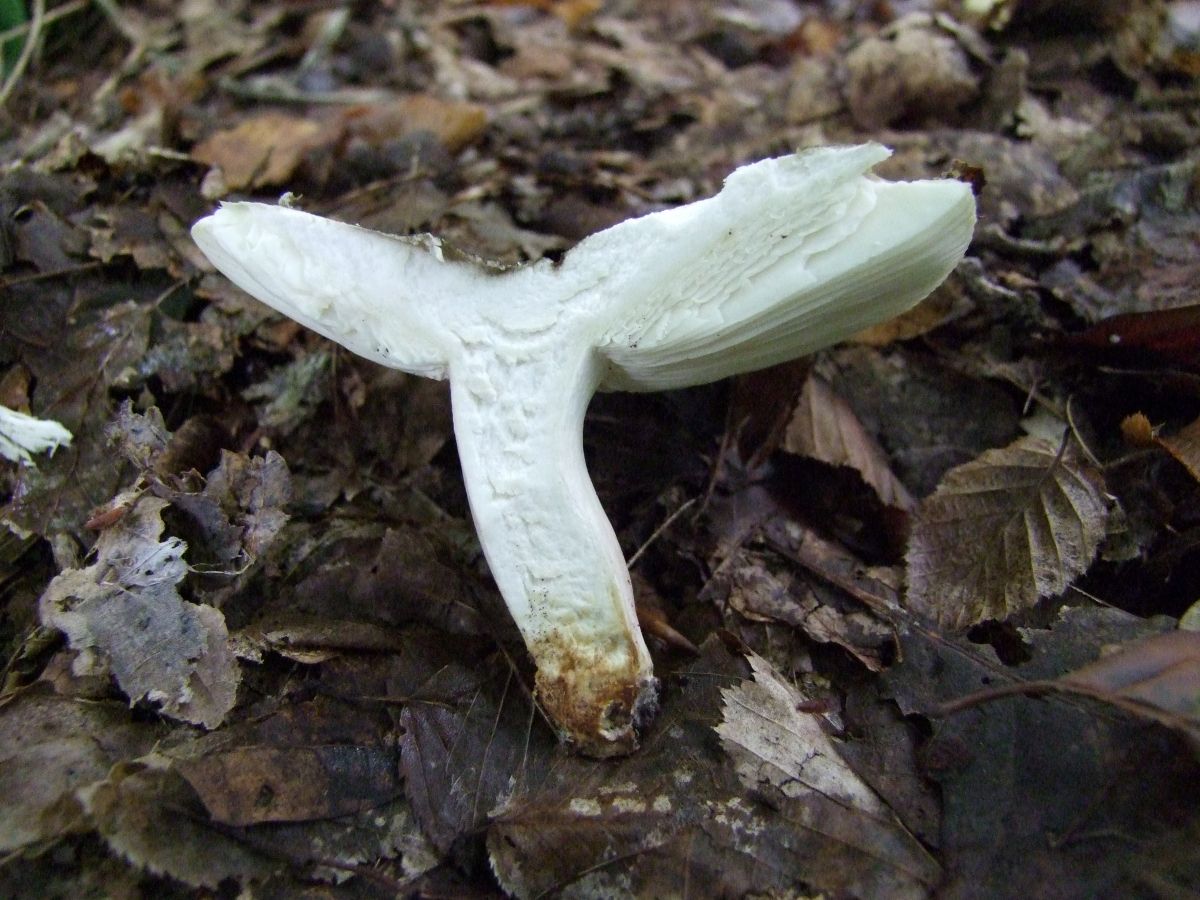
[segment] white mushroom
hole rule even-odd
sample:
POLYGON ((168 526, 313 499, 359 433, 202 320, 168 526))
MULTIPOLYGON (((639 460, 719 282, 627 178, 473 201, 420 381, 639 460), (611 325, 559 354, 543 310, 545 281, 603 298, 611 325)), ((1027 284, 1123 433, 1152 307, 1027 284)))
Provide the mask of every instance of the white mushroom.
POLYGON ((450 380, 456 438, 473 517, 490 569, 537 666, 536 691, 541 705, 564 737, 588 754, 612 755, 636 748, 638 726, 654 710, 657 685, 638 623, 624 557, 587 474, 581 440, 584 413, 596 389, 647 391, 692 385, 778 363, 824 347, 913 305, 937 286, 961 258, 971 238, 976 212, 970 188, 953 180, 888 183, 865 174, 890 153, 882 145, 815 149, 742 167, 729 176, 722 191, 712 198, 627 221, 583 240, 557 265, 544 261, 504 271, 444 258, 436 237, 392 237, 279 206, 231 202, 193 228, 194 239, 218 268, 254 296, 366 358, 416 374, 450 380))
POLYGON ((62 424, 54 420, 41 419, 0 406, 0 455, 10 460, 32 464, 31 454, 49 451, 51 455, 61 446, 70 445, 73 435, 62 424))

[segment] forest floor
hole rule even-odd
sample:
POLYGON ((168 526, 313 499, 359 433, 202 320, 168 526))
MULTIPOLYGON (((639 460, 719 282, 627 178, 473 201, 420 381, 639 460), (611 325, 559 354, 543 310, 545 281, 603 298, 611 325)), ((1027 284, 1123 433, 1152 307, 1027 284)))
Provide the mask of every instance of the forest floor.
POLYGON ((42 3, 0 2, 4 82, 0 130, 0 404, 65 425, 71 445, 0 467, 0 896, 15 897, 731 896, 1120 898, 1200 896, 1200 2, 1077 0, 726 0, 315 3, 308 0, 42 3), (187 231, 221 199, 293 196, 303 209, 394 233, 432 232, 463 251, 510 265, 564 253, 584 236, 628 218, 712 195, 737 165, 809 146, 873 140, 893 148, 883 178, 964 177, 977 188, 979 220, 969 253, 942 287, 910 313, 813 357, 714 385, 657 394, 600 394, 584 431, 588 467, 626 555, 662 689, 661 708, 632 756, 592 761, 562 747, 534 702, 532 667, 484 563, 462 487, 446 385, 374 366, 270 311, 214 271, 187 231))

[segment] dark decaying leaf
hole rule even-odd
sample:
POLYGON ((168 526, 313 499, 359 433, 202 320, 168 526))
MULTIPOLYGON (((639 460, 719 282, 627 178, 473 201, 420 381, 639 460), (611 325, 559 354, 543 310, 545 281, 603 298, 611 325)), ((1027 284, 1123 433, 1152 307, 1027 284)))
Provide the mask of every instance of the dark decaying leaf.
POLYGON ((224 567, 227 574, 260 558, 287 520, 286 506, 291 496, 291 479, 285 460, 273 450, 258 458, 213 447, 222 435, 214 433, 214 425, 197 417, 188 420, 174 435, 166 430, 160 411, 153 406, 143 414, 135 413, 127 400, 105 433, 131 463, 138 467, 150 491, 187 515, 191 528, 189 536, 208 562, 224 567), (202 487, 198 491, 188 475, 194 463, 209 458, 220 461, 207 473, 202 487))
POLYGON ((415 621, 434 625, 453 634, 479 634, 488 631, 475 596, 476 585, 460 559, 455 559, 443 533, 406 526, 396 526, 364 538, 356 537, 331 543, 320 555, 320 565, 297 585, 293 597, 288 600, 287 609, 327 615, 328 597, 338 597, 338 614, 394 624, 415 621))
POLYGON ((147 698, 172 717, 213 728, 221 722, 234 705, 240 673, 232 653, 223 615, 215 608, 183 601, 175 587, 187 571, 183 556, 188 546, 176 537, 158 541, 163 528, 161 515, 168 502, 145 496, 123 518, 102 532, 95 545, 96 562, 84 569, 67 569, 50 582, 38 605, 43 624, 62 630, 79 655, 74 668, 79 675, 112 673, 132 703, 147 698))
POLYGON ((886 455, 878 443, 866 430, 849 404, 832 389, 826 380, 814 374, 806 381, 783 438, 782 449, 836 466, 847 466, 858 472, 866 483, 874 489, 883 503, 905 510, 912 508, 913 499, 906 488, 892 472, 886 455))
POLYGON ((84 320, 68 328, 66 304, 51 303, 41 291, 28 298, 16 290, 0 304, 0 344, 13 343, 38 383, 30 405, 42 415, 58 420, 74 434, 73 444, 35 466, 20 467, 10 500, 0 511, 0 520, 19 532, 47 535, 63 532, 80 534, 91 510, 109 499, 120 486, 120 460, 109 450, 103 437, 112 412, 108 391, 114 381, 127 376, 146 352, 150 337, 151 311, 136 302, 120 303, 80 317, 84 320))
POLYGON ((258 620, 252 625, 238 632, 237 638, 253 656, 265 652, 273 652, 292 660, 307 664, 323 662, 344 652, 363 653, 396 653, 407 649, 406 637, 395 629, 366 622, 291 614, 284 614, 278 617, 258 620))
POLYGON ((1151 311, 1117 315, 1104 319, 1082 333, 1065 337, 1063 342, 1070 346, 1086 347, 1119 358, 1129 359, 1137 353, 1192 367, 1200 366, 1200 304, 1151 311))
POLYGON ((1094 661, 1105 645, 1123 645, 1160 632, 1163 626, 1112 608, 1066 608, 1051 628, 1020 630, 1025 662, 1004 665, 990 646, 913 627, 904 633, 901 661, 882 676, 905 714, 932 714, 930 734, 921 750, 924 774, 941 790, 943 813, 938 855, 948 874, 938 895, 959 900, 984 896, 1044 896, 1048 889, 1055 896, 1087 897, 1188 896, 1182 888, 1195 874, 1180 882, 1163 861, 1163 847, 1174 842, 1177 827, 1196 828, 1200 823, 1200 781, 1195 760, 1182 750, 1178 736, 1069 693, 1054 692, 1036 700, 1016 695, 941 718, 935 714, 943 705, 987 687, 1053 681, 1094 661), (1162 891, 1146 890, 1161 878, 1162 891))
POLYGON ((232 878, 242 882, 265 878, 280 868, 282 861, 264 856, 249 844, 208 823, 204 812, 186 782, 171 769, 168 758, 152 754, 139 760, 115 765, 106 778, 82 792, 83 805, 93 826, 113 851, 137 867, 156 874, 164 874, 193 887, 217 888, 223 880, 232 878))
POLYGON ((1005 448, 985 452, 980 458, 948 472, 935 493, 918 506, 907 553, 908 607, 949 627, 962 627, 989 618, 1003 619, 1047 597, 1058 595, 1089 566, 1104 536, 1108 509, 1100 476, 1071 455, 1038 438, 1023 438, 1005 448))
POLYGON ((110 768, 119 758, 146 752, 159 735, 152 730, 138 727, 128 721, 126 712, 116 703, 88 702, 30 691, 0 709, 0 795, 3 799, 3 813, 0 817, 0 852, 8 852, 38 841, 57 839, 86 827, 75 793, 106 778, 110 768))
MULTIPOLYGON (((844 648, 870 669, 880 671, 894 644, 892 629, 854 602, 846 600, 828 587, 822 579, 812 579, 785 571, 777 571, 780 567, 771 554, 765 557, 740 549, 736 554, 706 586, 704 596, 714 600, 722 598, 738 613, 753 621, 781 623, 802 630, 806 636, 820 643, 833 643, 844 648)), ((821 548, 809 546, 810 552, 819 552, 821 548)))
POLYGON ((494 680, 481 677, 462 666, 450 665, 437 672, 406 705, 398 718, 402 728, 401 763, 407 795, 427 837, 444 853, 461 837, 475 832, 502 799, 548 765, 554 754, 554 739, 524 693, 515 674, 492 673, 494 680))
POLYGON ((1053 680, 1028 681, 986 690, 957 699, 943 707, 943 712, 950 713, 984 702, 1016 694, 1036 695, 1052 691, 1078 694, 1105 702, 1136 715, 1178 730, 1200 742, 1200 632, 1175 630, 1149 636, 1112 648, 1098 659, 1053 680))

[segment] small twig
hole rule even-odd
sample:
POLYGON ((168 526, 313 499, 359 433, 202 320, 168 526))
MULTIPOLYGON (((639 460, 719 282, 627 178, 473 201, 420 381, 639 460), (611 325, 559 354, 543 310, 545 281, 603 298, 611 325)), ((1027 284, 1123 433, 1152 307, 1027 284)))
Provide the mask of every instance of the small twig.
POLYGON ((1072 413, 1072 397, 1068 397, 1065 406, 1066 419, 1072 434, 1082 450, 1092 464, 1099 469, 1103 469, 1103 465, 1090 448, 1079 432, 1072 413))
MULTIPOLYGON (((45 13, 43 20, 43 27, 48 26, 59 20, 83 9, 90 5, 93 0, 73 0, 45 13)), ((0 45, 14 38, 24 36, 32 30, 32 22, 28 21, 0 32, 0 45)))
POLYGON ((40 40, 45 21, 45 0, 33 0, 33 13, 29 23, 28 33, 17 61, 0 89, 0 107, 4 106, 28 65, 40 40))
POLYGON ((7 288, 17 285, 69 276, 92 270, 103 266, 104 264, 98 261, 94 261, 47 272, 40 272, 27 275, 9 278, 0 278, 0 288, 7 288))
POLYGON ((696 503, 698 498, 690 498, 682 504, 662 522, 642 544, 628 560, 627 565, 630 569, 634 566, 644 553, 660 536, 668 528, 685 512, 696 503))
POLYGON ((708 481, 699 508, 693 517, 693 524, 697 521, 707 508, 714 493, 719 476, 733 436, 732 422, 735 405, 731 398, 728 404, 726 412, 726 420, 717 454, 713 462, 708 481))
POLYGON ((1052 694, 1088 698, 1105 704, 1134 717, 1150 721, 1176 731, 1194 733, 1198 723, 1187 717, 1133 698, 1096 688, 1086 684, 1062 679, 1013 683, 972 693, 943 704, 936 709, 935 715, 946 716, 998 699, 1020 695, 1037 697, 1046 694, 1052 694))
POLYGON ((121 12, 114 0, 92 0, 93 4, 98 7, 116 30, 130 43, 136 46, 146 44, 145 35, 129 21, 128 17, 121 12))

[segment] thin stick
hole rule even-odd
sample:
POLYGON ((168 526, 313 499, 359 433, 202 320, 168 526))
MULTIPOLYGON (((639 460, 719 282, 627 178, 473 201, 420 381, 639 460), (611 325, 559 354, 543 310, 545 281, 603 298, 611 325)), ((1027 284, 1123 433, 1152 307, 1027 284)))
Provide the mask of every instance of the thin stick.
MULTIPOLYGON (((60 19, 79 11, 90 5, 93 0, 72 0, 44 14, 43 26, 49 26, 60 19)), ((28 21, 0 32, 0 44, 4 43, 13 38, 23 36, 32 30, 32 22, 28 21)))
POLYGON ((696 502, 698 498, 691 498, 685 502, 666 518, 628 560, 627 567, 632 568, 645 552, 658 538, 671 525, 696 502))

